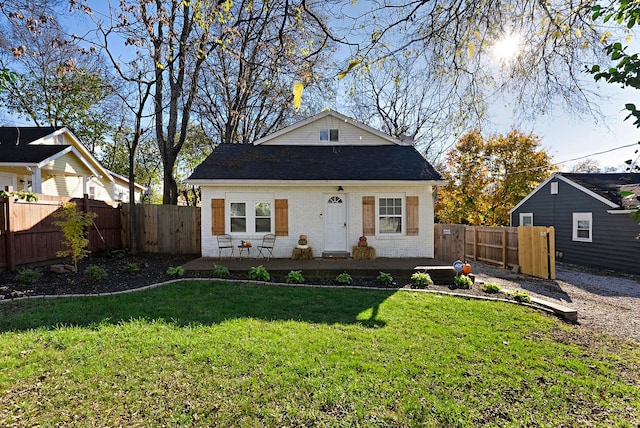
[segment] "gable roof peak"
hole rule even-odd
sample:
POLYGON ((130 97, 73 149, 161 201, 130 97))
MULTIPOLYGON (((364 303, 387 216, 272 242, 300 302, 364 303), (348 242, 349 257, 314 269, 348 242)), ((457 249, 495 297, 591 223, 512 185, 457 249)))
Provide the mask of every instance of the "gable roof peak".
POLYGON ((260 145, 265 143, 276 144, 275 140, 284 135, 306 126, 309 126, 314 123, 329 117, 340 122, 343 122, 360 130, 368 134, 372 134, 382 140, 385 144, 406 145, 413 145, 413 139, 406 137, 402 139, 397 139, 355 119, 333 110, 328 109, 321 112, 301 120, 253 142, 253 145, 260 145))

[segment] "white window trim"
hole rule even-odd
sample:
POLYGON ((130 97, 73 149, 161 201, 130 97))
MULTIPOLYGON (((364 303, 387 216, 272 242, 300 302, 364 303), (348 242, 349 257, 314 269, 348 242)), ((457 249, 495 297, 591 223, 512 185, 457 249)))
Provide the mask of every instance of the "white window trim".
POLYGON ((579 213, 573 213, 572 232, 572 240, 579 242, 592 242, 593 236, 593 228, 592 213, 583 213, 577 212, 579 213), (589 237, 587 238, 582 237, 578 237, 578 221, 589 221, 589 237))
POLYGON ((327 142, 339 142, 340 140, 340 132, 339 128, 322 128, 321 130, 320 128, 318 135, 319 141, 324 143, 327 142), (338 136, 337 140, 331 140, 331 131, 337 131, 338 135, 338 136), (327 139, 325 140, 321 139, 321 135, 322 131, 326 131, 327 133, 327 139))
POLYGON ((405 194, 382 194, 380 195, 376 195, 375 200, 375 217, 376 236, 381 237, 391 237, 404 236, 406 232, 406 199, 405 194), (380 223, 380 199, 388 199, 386 198, 401 199, 401 231, 394 233, 387 233, 381 232, 380 223))
POLYGON ((275 200, 273 194, 227 194, 225 198, 225 229, 227 233, 235 237, 240 237, 259 236, 270 233, 275 233, 275 200), (255 204, 260 202, 269 203, 271 207, 271 219, 269 232, 255 232, 255 204), (246 203, 246 232, 231 232, 231 203, 246 203))
POLYGON ((535 225, 534 224, 533 219, 534 216, 533 213, 520 213, 519 216, 519 226, 525 226, 524 221, 524 220, 526 217, 530 217, 531 219, 531 226, 535 225))
POLYGON ((550 184, 550 194, 554 195, 558 194, 559 188, 559 182, 557 181, 552 181, 550 184))

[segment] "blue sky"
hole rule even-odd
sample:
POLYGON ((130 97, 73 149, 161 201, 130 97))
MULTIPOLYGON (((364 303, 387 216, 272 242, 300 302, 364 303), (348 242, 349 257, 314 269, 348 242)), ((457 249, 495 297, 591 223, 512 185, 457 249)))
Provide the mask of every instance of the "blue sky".
MULTIPOLYGON (((581 116, 565 112, 560 104, 556 104, 554 110, 545 115, 540 115, 525 123, 519 121, 505 101, 495 101, 488 110, 489 120, 494 124, 483 133, 508 133, 514 125, 523 132, 532 133, 541 137, 542 146, 553 156, 555 162, 563 162, 582 157, 588 157, 596 161, 603 167, 614 167, 623 169, 625 159, 636 159, 635 150, 640 147, 637 143, 640 139, 640 130, 633 125, 631 119, 623 121, 627 114, 624 108, 624 103, 636 103, 637 93, 632 88, 622 89, 614 85, 593 82, 593 88, 606 97, 598 101, 600 107, 605 116, 602 120, 597 121, 592 117, 585 114, 581 116), (635 147, 616 149, 622 146, 635 144, 635 147), (610 150, 608 153, 596 154, 610 150)), ((66 21, 74 21, 75 28, 81 28, 88 20, 80 14, 76 13, 66 21)), ((19 125, 30 125, 26 120, 5 117, 4 123, 19 125)), ((567 170, 578 161, 559 164, 560 170, 567 170)), ((367 5, 359 2, 353 14, 367 5)), ((96 4, 101 7, 105 6, 101 1, 96 4)), ((353 6, 345 7, 346 11, 350 11, 353 6)))

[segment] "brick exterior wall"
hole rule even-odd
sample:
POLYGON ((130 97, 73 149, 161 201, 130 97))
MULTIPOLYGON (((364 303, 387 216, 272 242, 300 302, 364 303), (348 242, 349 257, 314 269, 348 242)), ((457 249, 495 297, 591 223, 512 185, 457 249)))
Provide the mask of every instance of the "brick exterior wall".
MULTIPOLYGON (((273 255, 279 258, 290 258, 292 250, 296 245, 300 234, 306 234, 315 257, 320 257, 324 248, 324 215, 326 202, 330 196, 341 196, 347 204, 347 251, 351 252, 351 247, 357 244, 363 228, 362 196, 400 197, 419 196, 419 233, 415 236, 379 236, 367 236, 369 245, 374 247, 378 257, 417 257, 434 258, 434 248, 433 187, 420 182, 408 184, 404 182, 400 185, 378 186, 374 188, 370 186, 343 184, 344 190, 339 192, 336 185, 300 187, 284 186, 263 187, 257 186, 238 186, 224 187, 202 186, 202 225, 201 229, 202 257, 218 257, 217 239, 212 233, 211 199, 226 198, 231 194, 268 194, 270 199, 288 199, 289 236, 278 236, 273 255)), ((263 234, 249 234, 234 235, 234 241, 247 240, 251 241, 256 245, 260 242, 263 234)), ((406 205, 403 219, 406 223, 406 205)), ((225 218, 228 223, 228 211, 225 218)))

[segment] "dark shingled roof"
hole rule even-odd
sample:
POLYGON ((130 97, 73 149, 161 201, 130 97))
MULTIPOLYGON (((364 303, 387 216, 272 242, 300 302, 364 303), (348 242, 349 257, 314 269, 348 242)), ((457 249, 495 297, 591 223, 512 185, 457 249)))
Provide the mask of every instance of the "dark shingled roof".
POLYGON ((16 144, 23 145, 30 143, 53 133, 62 128, 56 127, 0 127, 0 146, 10 145, 15 146, 16 144))
POLYGON ((624 208, 628 208, 637 206, 635 198, 622 198, 620 191, 630 191, 640 196, 640 173, 561 173, 562 176, 624 208))
POLYGON ((51 127, 0 127, 0 163, 26 163, 31 164, 38 163, 69 147, 68 145, 30 145, 30 143, 53 133, 61 128, 51 127))
POLYGON ((69 145, 11 145, 0 144, 0 163, 11 163, 20 164, 24 163, 31 164, 36 164, 70 147, 69 145))
POLYGON ((190 179, 197 180, 221 179, 284 180, 372 180, 419 181, 442 180, 440 174, 411 146, 386 145, 374 146, 328 146, 276 145, 220 144, 207 159, 196 168, 190 179))

